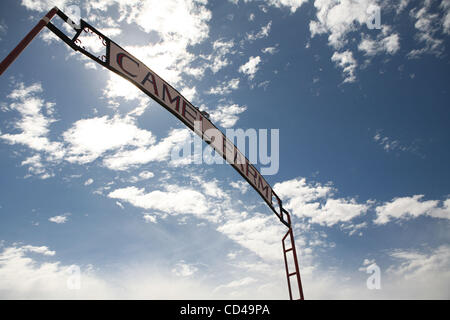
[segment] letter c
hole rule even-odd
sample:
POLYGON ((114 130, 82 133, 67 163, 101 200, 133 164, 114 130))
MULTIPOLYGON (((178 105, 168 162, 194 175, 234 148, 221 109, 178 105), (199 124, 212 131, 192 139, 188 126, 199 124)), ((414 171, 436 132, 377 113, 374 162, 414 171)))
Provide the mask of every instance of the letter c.
POLYGON ((117 63, 126 74, 133 78, 137 76, 124 69, 123 64, 123 59, 124 57, 128 58, 128 59, 136 64, 139 69, 139 63, 125 54, 123 53, 118 53, 116 59, 117 63))

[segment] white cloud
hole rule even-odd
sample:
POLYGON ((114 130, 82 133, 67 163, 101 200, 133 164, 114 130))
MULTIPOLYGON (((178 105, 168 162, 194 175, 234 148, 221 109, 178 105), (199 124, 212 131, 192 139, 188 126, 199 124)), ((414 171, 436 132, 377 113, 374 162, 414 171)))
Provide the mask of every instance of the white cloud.
POLYGON ((335 51, 331 59, 334 62, 340 67, 342 68, 345 75, 344 83, 350 83, 355 82, 356 79, 355 72, 357 65, 357 63, 353 56, 352 52, 348 50, 345 51, 340 53, 336 52, 335 51))
POLYGON ((415 142, 409 145, 406 145, 398 140, 389 137, 382 134, 382 130, 377 130, 376 133, 373 138, 374 142, 381 146, 386 152, 400 152, 398 151, 405 152, 409 152, 414 153, 422 157, 423 159, 424 155, 423 156, 419 151, 419 149, 415 142))
POLYGON ((444 11, 444 15, 442 19, 443 32, 447 34, 448 36, 450 33, 450 0, 443 0, 440 5, 441 7, 444 11))
POLYGON ((414 49, 409 52, 408 55, 409 58, 417 58, 424 54, 433 54, 436 56, 440 56, 443 51, 443 40, 436 37, 436 34, 441 27, 443 26, 445 32, 445 20, 442 26, 438 13, 430 13, 431 1, 425 1, 423 6, 419 9, 415 8, 410 11, 411 16, 416 19, 414 26, 418 30, 415 36, 418 42, 425 45, 420 49, 414 49))
POLYGON ((317 35, 328 34, 328 43, 335 51, 332 57, 332 61, 337 63, 344 70, 345 78, 344 83, 350 83, 356 81, 355 71, 358 64, 352 53, 349 49, 345 50, 344 47, 349 44, 349 40, 357 40, 349 35, 359 30, 361 35, 361 40, 358 49, 365 52, 366 55, 371 56, 382 53, 386 53, 392 55, 399 51, 400 45, 400 38, 398 34, 393 32, 392 28, 384 22, 381 26, 381 32, 378 32, 375 38, 364 32, 368 28, 367 23, 372 23, 373 17, 373 8, 380 8, 381 11, 389 6, 388 2, 376 0, 362 0, 358 1, 344 0, 315 0, 314 4, 317 10, 316 19, 310 22, 309 26, 312 38, 317 35))
POLYGON ((65 151, 61 142, 53 142, 48 138, 50 131, 50 125, 57 120, 53 117, 55 103, 47 102, 38 96, 43 90, 40 83, 35 83, 27 87, 22 83, 18 83, 13 91, 7 97, 12 101, 6 110, 15 111, 19 113, 20 117, 17 121, 13 122, 13 127, 21 132, 13 134, 8 133, 0 134, 0 138, 11 144, 23 144, 37 153, 25 160, 21 165, 30 165, 29 171, 33 174, 41 175, 41 178, 47 178, 52 175, 45 169, 42 157, 46 156, 45 161, 58 162, 64 157, 65 151))
POLYGON ((88 178, 90 179, 87 179, 84 183, 85 186, 91 185, 94 181, 92 178, 88 178))
POLYGON ((191 276, 198 271, 198 268, 196 266, 189 264, 188 264, 183 260, 182 260, 175 265, 175 266, 171 271, 176 275, 182 277, 187 277, 191 276))
POLYGON ((294 179, 275 184, 274 189, 278 195, 285 201, 284 207, 289 210, 294 214, 300 217, 308 217, 312 223, 317 223, 321 225, 332 226, 339 222, 347 222, 365 213, 369 208, 368 204, 357 203, 355 199, 332 198, 333 190, 330 185, 322 185, 318 183, 315 184, 307 183, 304 177, 299 179, 294 179))
POLYGON ((211 120, 212 120, 216 123, 225 128, 229 128, 234 126, 239 119, 238 115, 244 112, 248 108, 245 106, 240 106, 236 104, 230 105, 221 105, 216 109, 212 111, 209 111, 211 120))
POLYGON ((204 70, 209 67, 214 74, 230 64, 232 63, 227 59, 227 55, 233 54, 235 52, 233 49, 235 45, 233 40, 226 41, 223 39, 219 39, 213 42, 213 52, 208 55, 200 55, 200 57, 206 61, 204 65, 198 70, 203 74, 204 70))
POLYGON ((134 1, 130 3, 131 11, 127 18, 127 23, 134 22, 147 32, 154 31, 162 35, 164 40, 169 40, 182 39, 189 44, 196 44, 207 38, 209 31, 208 22, 212 16, 211 12, 207 9, 205 1, 189 1, 181 2, 173 0, 166 1, 150 0, 151 1, 140 2, 134 1), (167 19, 168 15, 172 18, 167 19))
POLYGON ((203 194, 193 189, 179 187, 174 185, 166 185, 164 191, 158 190, 147 192, 143 188, 129 187, 117 189, 109 193, 107 197, 124 201, 125 201, 137 207, 142 208, 147 210, 152 209, 174 215, 183 214, 192 214, 200 218, 215 221, 217 217, 215 213, 208 211, 208 202, 203 194))
POLYGON ((249 59, 249 61, 239 67, 239 72, 246 74, 251 81, 254 77, 259 68, 258 66, 261 61, 261 59, 259 56, 253 57, 255 56, 251 56, 249 59))
POLYGON ((146 180, 151 178, 155 176, 154 175, 152 172, 147 171, 143 171, 139 173, 137 177, 136 176, 132 176, 129 180, 130 182, 135 183, 142 180, 146 180))
MULTIPOLYGON (((286 7, 293 13, 305 3, 309 0, 268 0, 266 3, 277 8, 282 8, 286 7)), ((261 10, 265 13, 267 12, 267 8, 263 6, 260 6, 261 10)), ((228 0, 231 2, 237 5, 239 1, 240 0, 228 0)), ((244 2, 249 2, 253 0, 251 0, 244 0, 244 2)))
POLYGON ((273 46, 271 47, 267 47, 261 50, 262 53, 267 53, 272 55, 276 53, 278 50, 277 51, 277 46, 273 46))
POLYGON ((288 7, 292 13, 296 12, 296 10, 302 6, 302 5, 308 1, 309 0, 269 0, 269 4, 270 4, 278 8, 283 7, 288 7))
POLYGON ((124 209, 124 207, 122 203, 118 201, 116 201, 115 204, 122 209, 124 209))
POLYGON ((405 250, 401 249, 393 250, 388 254, 393 258, 401 261, 400 265, 395 265, 390 267, 387 272, 394 274, 409 280, 413 280, 427 274, 439 274, 439 278, 441 278, 443 282, 448 284, 450 280, 450 273, 449 269, 450 261, 450 247, 447 245, 443 245, 426 253, 415 250, 405 250))
POLYGON ((28 10, 41 11, 47 11, 51 9, 52 7, 56 6, 60 8, 64 8, 70 1, 71 0, 21 0, 21 5, 26 7, 28 10))
POLYGON ((55 255, 55 251, 53 251, 49 250, 49 248, 45 246, 38 246, 26 245, 21 247, 20 247, 19 251, 26 252, 31 252, 45 255, 46 256, 53 256, 55 255))
POLYGON ((219 95, 223 95, 231 93, 232 90, 234 90, 238 89, 239 83, 240 82, 239 78, 234 78, 226 82, 221 84, 217 86, 210 89, 207 93, 210 94, 219 95))
POLYGON ((329 34, 328 40, 330 45, 331 46, 336 49, 340 49, 349 41, 345 38, 349 32, 354 31, 358 28, 365 27, 366 22, 369 21, 370 15, 369 7, 375 5, 379 4, 379 0, 363 0, 359 1, 341 0, 336 1, 332 0, 315 0, 314 4, 317 10, 317 20, 311 21, 309 26, 312 37, 325 33, 329 34))
POLYGON ((187 129, 172 129, 166 138, 161 139, 158 143, 154 144, 142 145, 130 150, 123 148, 111 155, 104 157, 103 164, 110 169, 115 170, 126 170, 131 167, 141 165, 153 161, 165 161, 169 159, 172 149, 177 146, 181 146, 191 139, 191 132, 187 129))
POLYGON ((14 246, 4 248, 0 255, 0 290, 2 299, 74 299, 82 297, 86 299, 111 298, 111 291, 104 282, 91 274, 87 268, 83 271, 80 290, 70 290, 68 286, 68 282, 72 274, 70 271, 73 266, 63 265, 57 261, 51 261, 39 262, 28 255, 31 253, 41 254, 47 257, 55 256, 55 251, 49 250, 46 246, 39 247, 28 245, 23 246, 13 245, 14 246))
POLYGON ((393 33, 389 34, 390 28, 386 27, 381 28, 383 31, 379 34, 375 40, 370 38, 369 36, 362 36, 362 40, 358 46, 358 49, 365 52, 365 55, 372 56, 381 53, 385 52, 392 55, 396 53, 400 48, 399 40, 400 40, 398 33, 393 33))
POLYGON ((79 120, 73 124, 73 126, 63 133, 64 140, 68 143, 68 153, 66 159, 67 161, 82 164, 91 162, 103 155, 106 151, 122 150, 127 147, 144 147, 152 144, 156 141, 151 132, 141 129, 137 127, 133 118, 129 117, 121 118, 117 116, 110 118, 107 116, 79 120))
POLYGON ((222 225, 217 228, 218 231, 224 234, 244 247, 252 251, 262 258, 271 261, 275 261, 281 258, 280 247, 280 239, 286 231, 284 226, 271 216, 255 213, 250 217, 246 215, 239 215, 229 219, 222 225))
POLYGON ((345 230, 349 230, 348 235, 351 236, 355 234, 355 233, 359 231, 358 235, 361 236, 362 236, 362 232, 358 230, 360 230, 367 227, 368 226, 367 222, 364 222, 357 224, 341 225, 341 229, 345 230))
POLYGON ((241 191, 242 194, 245 194, 248 190, 249 188, 249 184, 245 181, 238 181, 234 182, 230 182, 230 186, 241 191))
MULTIPOLYGON (((71 266, 53 260, 56 253, 45 247, 23 246, 14 245, 9 247, 3 247, 0 253, 0 290, 2 299, 181 299, 186 296, 195 299, 288 299, 284 272, 282 263, 263 263, 248 259, 243 255, 226 267, 231 269, 233 277, 224 277, 217 281, 206 282, 197 264, 186 263, 183 259, 174 266, 155 270, 153 260, 139 267, 127 265, 119 273, 109 274, 105 271, 97 273, 92 266, 81 267, 81 283, 80 290, 69 290, 67 286, 71 266), (33 254, 48 254, 35 260, 33 254), (174 273, 180 275, 174 278, 174 273)), ((392 250, 388 255, 396 262, 382 271, 382 290, 367 290, 364 285, 365 279, 353 281, 343 281, 344 275, 340 271, 315 269, 313 273, 308 272, 308 266, 301 260, 302 279, 307 299, 448 299, 449 265, 449 246, 442 246, 432 250, 392 250)))
POLYGON ((55 216, 48 219, 51 222, 53 222, 57 224, 61 224, 66 223, 68 219, 67 216, 68 215, 57 215, 59 216, 55 216))
POLYGON ((147 223, 157 223, 157 219, 156 216, 148 214, 144 214, 143 217, 144 221, 147 223))
POLYGON ((248 41, 253 41, 255 40, 264 38, 268 36, 271 28, 272 22, 273 21, 270 21, 266 24, 268 25, 263 26, 259 32, 255 33, 247 33, 246 37, 248 41))
POLYGON ((139 177, 143 180, 146 180, 151 178, 155 176, 154 175, 152 172, 147 171, 143 171, 139 173, 139 177))
POLYGON ((115 99, 122 98, 127 101, 136 99, 140 99, 142 100, 147 97, 134 85, 130 82, 112 72, 109 74, 109 78, 103 91, 105 97, 113 100, 115 99))
POLYGON ((28 165, 28 170, 31 174, 36 175, 41 179, 47 179, 54 176, 54 175, 55 174, 48 170, 40 154, 36 154, 34 155, 29 157, 22 161, 21 166, 28 165))
MULTIPOLYGON (((98 0, 87 3, 86 8, 90 13, 95 12, 94 16, 103 17, 109 8, 117 8, 119 16, 118 22, 122 23, 135 24, 149 35, 150 42, 123 47, 145 63, 170 84, 185 89, 183 94, 190 93, 192 98, 196 90, 194 86, 187 91, 185 75, 201 78, 206 68, 211 67, 216 72, 229 63, 223 57, 226 53, 215 47, 211 55, 200 57, 191 53, 190 46, 201 43, 209 37, 209 22, 212 16, 204 0, 192 0, 180 2, 175 0, 160 1, 156 0, 143 1, 135 0, 114 0, 108 1, 98 0), (202 64, 197 63, 193 67, 193 62, 202 60, 208 60, 202 64), (222 64, 215 64, 216 60, 222 64)), ((140 116, 148 103, 144 95, 132 85, 116 75, 110 74, 105 91, 105 97, 112 99, 112 105, 115 99, 122 98, 128 100, 138 99, 140 104, 136 111, 140 116)))
POLYGON ((421 195, 415 195, 411 197, 405 197, 395 198, 391 201, 377 207, 376 208, 377 217, 373 222, 377 224, 385 224, 393 219, 402 219, 415 218, 422 215, 426 215, 437 218, 450 219, 450 198, 445 200, 440 208, 438 200, 434 200, 420 201, 425 196, 421 195))
POLYGON ((97 70, 97 65, 93 62, 88 62, 86 63, 85 64, 85 68, 88 69, 97 70))
POLYGON ((399 4, 398 2, 398 8, 397 6, 396 13, 397 15, 401 13, 408 5, 410 1, 411 0, 400 0, 399 4))
POLYGON ((221 199, 227 197, 227 194, 218 186, 217 181, 218 180, 212 180, 210 181, 203 181, 201 184, 205 194, 212 197, 221 199))

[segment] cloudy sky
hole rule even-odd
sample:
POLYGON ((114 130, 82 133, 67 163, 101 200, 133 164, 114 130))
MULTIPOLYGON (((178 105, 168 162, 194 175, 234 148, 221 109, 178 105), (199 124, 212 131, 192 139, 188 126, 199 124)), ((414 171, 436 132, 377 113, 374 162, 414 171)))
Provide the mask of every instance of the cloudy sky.
MULTIPOLYGON (((165 0, 96 0, 92 1, 10 0, 0 2, 0 57, 4 57, 53 5, 81 16, 150 67, 198 107, 207 110, 219 128, 280 129, 280 165, 278 173, 266 177, 292 214, 306 299, 393 298, 450 298, 450 225, 449 70, 450 1, 312 0, 165 0), (380 269, 381 289, 367 289, 367 268, 376 264, 380 269), (380 8, 380 25, 373 29, 372 8, 380 8)), ((228 165, 193 164, 189 159, 173 161, 171 151, 190 138, 191 133, 173 116, 126 81, 75 52, 45 29, 0 79, 0 298, 160 298, 288 299, 288 294, 280 239, 286 231, 256 192, 228 165), (80 287, 69 285, 80 269, 80 287)), ((95 53, 103 50, 102 44, 88 38, 83 44, 95 53)))

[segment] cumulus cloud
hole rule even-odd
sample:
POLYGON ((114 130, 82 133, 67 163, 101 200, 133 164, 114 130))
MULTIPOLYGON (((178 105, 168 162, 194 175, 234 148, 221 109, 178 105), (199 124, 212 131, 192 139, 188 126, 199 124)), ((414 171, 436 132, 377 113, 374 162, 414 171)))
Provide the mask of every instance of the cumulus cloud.
POLYGON ((164 190, 158 190, 147 192, 143 188, 129 187, 117 189, 109 193, 107 197, 120 200, 130 203, 134 206, 148 210, 152 209, 174 215, 183 214, 191 214, 204 219, 215 221, 216 217, 215 213, 208 211, 209 206, 204 195, 196 190, 188 188, 184 188, 173 185, 166 185, 164 190))
MULTIPOLYGON (((417 58, 424 54, 432 54, 439 57, 443 51, 443 40, 438 38, 437 35, 443 25, 445 33, 446 29, 445 19, 443 24, 439 18, 439 13, 431 13, 431 1, 424 1, 424 5, 421 7, 415 8, 411 10, 410 14, 416 21, 414 25, 417 30, 417 32, 415 36, 418 42, 424 45, 421 49, 412 49, 408 54, 408 58, 417 58)), ((446 1, 440 6, 447 9, 447 15, 450 5, 446 5, 446 1)))
MULTIPOLYGON (((186 76, 202 77, 206 68, 210 67, 216 72, 229 63, 224 58, 224 50, 214 47, 211 54, 206 58, 202 56, 204 63, 191 66, 199 58, 191 52, 190 46, 201 43, 209 37, 209 22, 212 16, 204 0, 192 0, 180 2, 175 0, 160 1, 154 0, 145 1, 135 0, 96 0, 86 2, 82 7, 82 14, 86 11, 90 21, 100 30, 108 36, 115 36, 120 33, 124 24, 135 24, 144 32, 152 35, 149 42, 124 47, 144 62, 152 62, 151 68, 171 84, 176 85, 182 88, 186 86, 186 76), (118 19, 105 18, 105 11, 109 14, 112 10, 116 10, 118 19), (223 64, 218 65, 217 61, 223 64)), ((129 83, 117 76, 111 73, 107 82, 104 94, 110 101, 112 105, 117 105, 117 99, 131 100, 138 99, 140 106, 134 111, 138 116, 147 108, 148 100, 145 96, 129 83)), ((59 1, 43 0, 36 1, 24 0, 21 4, 30 10, 43 11, 47 10, 55 4, 62 9, 71 2, 63 0, 59 1)), ((94 52, 105 49, 96 37, 83 39, 83 44, 94 52)), ((86 56, 70 54, 85 62, 86 56)), ((47 41, 54 37, 49 32, 44 35, 47 41)), ((93 64, 87 64, 88 68, 93 64)))
POLYGON ((237 104, 233 104, 229 105, 221 105, 216 109, 210 112, 210 118, 216 123, 225 128, 230 128, 234 126, 239 119, 238 115, 244 112, 248 108, 245 106, 240 106, 237 104))
POLYGON ((262 258, 271 261, 280 259, 280 238, 285 232, 285 227, 276 221, 272 215, 255 214, 250 217, 243 215, 228 220, 216 229, 221 232, 244 247, 255 253, 262 258))
POLYGON ((449 299, 448 283, 450 283, 450 247, 447 245, 442 245, 436 248, 426 249, 396 249, 388 252, 394 262, 386 271, 388 277, 387 288, 382 289, 387 291, 390 296, 402 299, 414 299, 420 296, 423 299, 449 299), (394 279, 392 284, 390 279, 394 279))
POLYGON ((230 186, 235 189, 240 190, 242 194, 244 194, 248 191, 249 187, 249 184, 245 181, 232 181, 231 183, 230 181, 230 186))
POLYGON ((135 148, 122 148, 116 152, 104 158, 103 163, 107 168, 114 170, 128 170, 130 167, 142 165, 154 161, 165 161, 169 159, 172 149, 177 146, 181 146, 188 141, 191 141, 191 132, 187 129, 174 129, 170 131, 168 136, 162 139, 157 144, 147 144, 139 145, 135 148))
POLYGON ((220 84, 216 87, 212 87, 207 93, 210 94, 219 95, 223 95, 231 93, 233 89, 234 90, 238 89, 240 81, 240 79, 238 78, 233 78, 227 82, 220 84))
POLYGON ((256 297, 261 298, 283 296, 280 292, 285 293, 284 280, 274 277, 266 277, 262 284, 276 288, 269 292, 253 281, 243 281, 242 279, 230 280, 219 291, 217 288, 223 280, 215 277, 216 281, 205 281, 204 277, 199 277, 200 264, 186 262, 180 259, 173 267, 156 269, 152 260, 139 267, 128 265, 117 273, 97 272, 98 268, 91 265, 84 266, 66 265, 59 261, 55 261, 55 252, 43 247, 13 245, 5 248, 0 253, 0 298, 5 299, 168 299, 179 299, 187 296, 193 299, 224 299, 230 296, 244 298, 256 297), (73 290, 69 285, 76 283, 79 279, 79 289, 73 290), (237 289, 241 292, 230 292, 226 290, 237 289), (81 273, 73 272, 79 270, 81 273))
POLYGON ((278 51, 277 46, 270 46, 272 47, 268 47, 261 49, 262 54, 263 53, 267 53, 272 55, 276 53, 278 51))
POLYGON ((395 198, 391 201, 377 207, 376 208, 377 217, 373 222, 377 224, 385 224, 393 219, 402 219, 415 218, 422 215, 425 215, 437 218, 450 219, 450 198, 445 200, 441 206, 439 206, 440 201, 436 200, 430 200, 422 201, 424 195, 415 195, 411 197, 403 197, 395 198))
POLYGON ((247 33, 246 37, 248 41, 253 41, 255 40, 264 38, 268 36, 271 28, 272 22, 273 21, 269 21, 266 25, 261 28, 261 30, 256 33, 252 32, 253 33, 247 33))
MULTIPOLYGON (((291 13, 295 13, 297 9, 301 7, 302 5, 308 1, 309 0, 270 0, 266 2, 266 3, 277 8, 285 8, 289 9, 291 13)), ((239 0, 228 0, 231 2, 235 4, 239 4, 239 0)), ((264 7, 262 7, 265 13, 268 10, 264 7)), ((249 2, 253 0, 251 0, 244 0, 244 2, 249 2)))
POLYGON ((248 76, 249 79, 252 80, 259 69, 259 67, 258 66, 261 61, 261 59, 259 56, 253 57, 255 56, 251 56, 249 59, 249 61, 239 67, 239 72, 240 72, 248 76))
POLYGON ((450 34, 450 2, 449 0, 446 0, 442 1, 440 6, 444 11, 444 15, 442 19, 443 32, 447 34, 447 35, 450 34))
MULTIPOLYGON (((20 163, 24 166, 28 166, 28 172, 44 179, 54 176, 51 167, 64 161, 72 163, 85 164, 101 159, 104 166, 112 170, 123 170, 153 161, 164 161, 168 160, 172 149, 177 145, 181 145, 191 138, 191 132, 186 129, 172 129, 167 136, 156 143, 156 139, 150 131, 139 128, 135 117, 128 115, 122 116, 118 115, 87 118, 76 121, 61 134, 63 141, 50 141, 50 125, 57 120, 53 117, 55 103, 48 102, 40 97, 43 92, 41 84, 37 83, 27 86, 20 82, 8 96, 12 101, 8 106, 3 108, 3 112, 19 112, 20 118, 12 123, 15 129, 19 129, 19 133, 0 133, 0 138, 8 143, 24 145, 31 149, 33 153, 20 163)), ((232 108, 224 110, 224 124, 237 122, 236 114, 244 111, 245 107, 232 108)), ((139 177, 142 181, 145 177, 139 177)), ((86 185, 90 184, 88 179, 86 185)))
POLYGON ((362 40, 358 46, 359 50, 364 52, 368 56, 373 56, 377 54, 385 52, 392 55, 396 53, 400 48, 400 43, 399 45, 400 38, 397 33, 393 33, 389 34, 390 27, 383 26, 381 33, 377 37, 376 39, 372 39, 368 36, 363 36, 362 40))
POLYGON ((144 221, 147 223, 157 223, 157 219, 156 216, 148 214, 144 214, 143 217, 144 221))
POLYGON ((71 0, 21 0, 21 5, 26 7, 28 10, 41 11, 47 11, 51 9, 52 7, 57 6, 61 8, 65 7, 70 1, 71 0))
POLYGON ((349 45, 349 39, 352 39, 351 33, 359 31, 361 35, 361 39, 358 49, 363 52, 368 56, 373 56, 377 54, 386 53, 392 55, 398 52, 400 48, 400 38, 398 33, 394 32, 393 28, 384 22, 380 27, 381 29, 374 38, 371 34, 365 33, 365 29, 372 27, 374 15, 372 14, 378 10, 382 10, 389 7, 389 3, 376 0, 364 0, 360 1, 340 0, 336 1, 332 0, 317 0, 313 2, 317 10, 316 19, 311 21, 309 25, 311 37, 324 34, 328 36, 328 43, 335 51, 332 56, 332 61, 342 68, 345 78, 344 83, 350 83, 356 81, 355 71, 358 65, 351 50, 344 48, 349 45))
POLYGON ((145 170, 139 173, 138 176, 130 176, 132 177, 128 180, 133 183, 140 181, 149 179, 153 177, 154 177, 154 173, 145 170))
POLYGON ((7 97, 12 101, 4 111, 13 111, 18 113, 20 118, 13 122, 14 127, 20 133, 0 133, 0 139, 10 144, 18 144, 26 146, 36 153, 21 163, 24 165, 28 165, 30 173, 38 175, 42 178, 47 178, 53 174, 47 171, 43 162, 47 161, 54 162, 59 162, 65 155, 63 143, 49 140, 50 129, 50 125, 57 120, 53 117, 55 103, 46 101, 39 96, 43 91, 42 87, 40 83, 36 83, 26 86, 22 83, 18 83, 15 88, 7 97))
POLYGON ((204 74, 205 70, 209 69, 215 74, 222 69, 227 66, 231 64, 231 61, 226 57, 236 52, 233 49, 235 45, 234 40, 226 40, 222 38, 213 42, 213 51, 209 54, 200 54, 199 56, 204 60, 205 60, 204 64, 200 67, 188 69, 189 72, 195 76, 198 72, 198 76, 204 74))
POLYGON ((153 144, 156 141, 151 132, 138 128, 135 123, 133 118, 129 117, 121 118, 117 116, 110 118, 107 116, 79 120, 73 124, 73 126, 63 133, 64 140, 68 143, 68 150, 67 161, 82 164, 91 162, 98 158, 108 151, 117 150, 126 147, 142 147, 153 144))
MULTIPOLYGON (((228 298, 241 299, 288 299, 282 263, 263 263, 246 258, 247 255, 241 255, 239 260, 233 260, 226 266, 233 272, 223 274, 221 279, 205 281, 204 277, 199 276, 199 264, 180 260, 171 267, 156 269, 153 261, 146 263, 139 267, 128 265, 118 273, 96 272, 95 266, 80 267, 80 290, 71 290, 68 286, 75 266, 67 265, 59 261, 55 261, 56 253, 45 246, 15 245, 4 247, 0 253, 0 295, 2 299, 159 299, 179 299, 186 296, 197 299, 224 299, 228 298)), ((448 299, 449 266, 450 248, 446 245, 425 250, 411 249, 391 249, 387 254, 393 261, 386 269, 382 268, 382 290, 367 290, 364 286, 364 280, 344 281, 344 274, 334 270, 315 269, 313 274, 308 273, 306 268, 302 268, 304 287, 308 299, 448 299)), ((301 260, 302 266, 306 267, 305 262, 301 260)))
POLYGON ((62 224, 67 222, 68 218, 67 215, 69 214, 64 214, 66 215, 59 215, 51 217, 48 220, 57 224, 62 224))
POLYGON ((25 245, 17 249, 17 252, 29 252, 41 254, 45 256, 53 256, 55 255, 55 251, 49 250, 49 248, 45 246, 39 246, 25 245))
POLYGON ((305 178, 298 178, 274 184, 274 190, 285 202, 284 206, 294 214, 300 217, 306 217, 313 223, 317 223, 321 225, 332 226, 339 222, 346 222, 350 221, 354 218, 362 215, 369 209, 369 205, 364 203, 359 203, 354 199, 333 198, 333 188, 329 185, 322 185, 318 183, 307 183, 305 178))
POLYGON ((353 54, 351 51, 347 50, 346 51, 338 53, 339 52, 334 52, 333 57, 332 55, 331 60, 337 64, 338 66, 342 68, 345 76, 344 77, 344 83, 348 83, 355 82, 356 79, 355 72, 357 66, 357 62, 355 58, 354 59, 353 54))
POLYGON ((72 290, 70 285, 73 274, 72 270, 74 266, 61 264, 59 261, 51 261, 37 262, 43 259, 55 256, 55 251, 51 251, 48 247, 44 246, 39 247, 30 245, 25 245, 21 246, 16 244, 2 249, 4 250, 0 254, 0 297, 3 299, 76 299, 82 297, 86 299, 93 299, 101 297, 108 299, 112 297, 110 288, 101 280, 93 275, 88 268, 84 268, 82 277, 80 290, 72 290), (36 254, 44 256, 36 258, 31 254, 36 254))
POLYGON ((336 49, 342 48, 349 41, 346 37, 349 32, 354 31, 358 28, 365 27, 367 22, 373 17, 370 10, 374 5, 378 5, 380 1, 368 0, 357 1, 343 0, 336 1, 330 0, 317 0, 313 3, 317 10, 316 20, 310 22, 310 31, 312 37, 322 34, 329 34, 328 39, 330 46, 336 49))
POLYGON ((447 283, 450 278, 450 274, 448 267, 450 264, 450 247, 447 245, 443 245, 432 250, 425 252, 418 250, 412 250, 396 249, 389 252, 389 255, 393 258, 401 262, 400 264, 391 266, 388 270, 389 273, 398 275, 406 279, 412 279, 427 274, 440 274, 447 283))

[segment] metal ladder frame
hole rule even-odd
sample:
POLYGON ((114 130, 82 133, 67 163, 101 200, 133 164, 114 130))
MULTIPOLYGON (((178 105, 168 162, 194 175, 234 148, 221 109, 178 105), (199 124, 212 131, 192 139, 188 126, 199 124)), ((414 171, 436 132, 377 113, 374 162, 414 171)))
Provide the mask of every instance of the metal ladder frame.
POLYGON ((300 298, 295 300, 304 300, 304 296, 302 286, 298 261, 296 249, 293 232, 290 215, 284 208, 281 213, 286 214, 289 227, 288 231, 282 239, 282 243, 285 266, 288 285, 289 293, 290 300, 294 300, 292 290, 290 278, 295 275, 296 275, 297 284, 299 289, 300 298), (294 261, 295 271, 290 273, 288 265, 287 253, 292 251, 294 261), (286 249, 285 239, 289 236, 290 238, 290 242, 291 248, 286 249))

